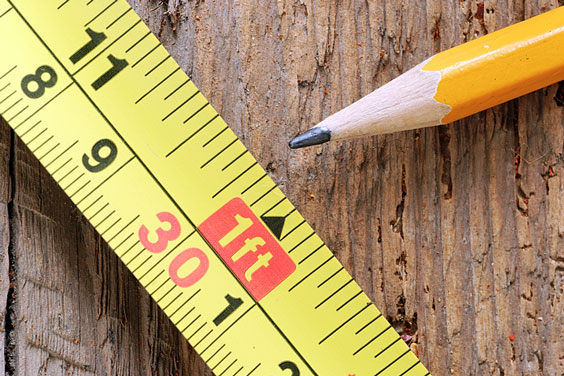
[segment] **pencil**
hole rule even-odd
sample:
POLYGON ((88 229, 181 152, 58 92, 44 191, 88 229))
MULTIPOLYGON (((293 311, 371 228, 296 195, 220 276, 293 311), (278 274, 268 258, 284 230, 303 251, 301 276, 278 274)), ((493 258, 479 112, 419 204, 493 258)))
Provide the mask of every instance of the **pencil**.
POLYGON ((435 55, 351 105, 330 116, 314 127, 290 141, 289 146, 294 149, 331 141, 388 133, 449 123, 555 83, 564 79, 564 10, 563 6, 435 55))

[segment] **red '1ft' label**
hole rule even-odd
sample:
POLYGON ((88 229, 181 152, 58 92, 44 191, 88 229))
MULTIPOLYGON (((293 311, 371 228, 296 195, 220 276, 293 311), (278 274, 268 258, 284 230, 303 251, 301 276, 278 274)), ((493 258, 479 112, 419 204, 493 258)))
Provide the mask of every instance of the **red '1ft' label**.
POLYGON ((199 226, 199 230, 245 287, 250 294, 258 301, 263 298, 295 271, 296 265, 261 221, 240 198, 235 198, 222 207, 199 226))

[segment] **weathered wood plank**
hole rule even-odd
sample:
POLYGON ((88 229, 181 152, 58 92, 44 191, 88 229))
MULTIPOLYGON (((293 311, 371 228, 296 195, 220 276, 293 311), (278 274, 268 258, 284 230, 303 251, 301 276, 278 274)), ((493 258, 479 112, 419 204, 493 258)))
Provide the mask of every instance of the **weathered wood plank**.
MULTIPOLYGON (((435 375, 559 375, 564 373, 564 345, 560 339, 564 324, 564 113, 554 100, 556 85, 448 126, 327 145, 293 152, 285 145, 292 136, 385 83, 434 53, 562 4, 555 0, 424 1, 414 0, 325 1, 314 0, 266 2, 256 0, 165 2, 130 1, 193 80, 318 232, 398 331, 414 336, 414 349, 435 375)), ((15 196, 14 206, 0 205, 0 315, 9 290, 7 250, 11 243, 16 301, 10 305, 16 318, 12 332, 15 347, 7 351, 15 374, 113 374, 212 375, 126 269, 108 249, 22 144, 15 143, 15 195, 11 194, 10 133, 6 126, 0 126, 0 202, 8 203, 15 196)))
MULTIPOLYGON (((10 225, 9 204, 11 200, 12 188, 11 189, 12 180, 10 174, 11 152, 11 132, 0 116, 0 354, 4 354, 8 352, 6 348, 8 341, 8 334, 6 330, 7 316, 11 312, 7 309, 11 304, 11 299, 10 272, 10 256, 11 236, 10 225)), ((6 363, 6 356, 0 356, 0 370, 5 369, 6 363)), ((7 320, 11 323, 10 319, 7 320)))

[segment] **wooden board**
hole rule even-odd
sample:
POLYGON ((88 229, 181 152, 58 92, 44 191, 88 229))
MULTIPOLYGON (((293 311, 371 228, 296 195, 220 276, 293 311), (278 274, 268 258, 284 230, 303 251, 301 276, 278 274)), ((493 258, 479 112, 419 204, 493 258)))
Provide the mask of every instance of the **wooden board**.
MULTIPOLYGON (((287 148, 287 141, 325 117, 356 100, 437 52, 563 4, 555 0, 490 0, 486 1, 396 0, 342 1, 328 0, 148 1, 130 0, 132 4, 188 74, 335 253, 400 333, 414 336, 412 347, 435 375, 561 375, 564 371, 564 180, 564 111, 556 105, 557 84, 451 125, 292 151, 287 148)), ((2 319, 0 368, 12 375, 212 375, 177 331, 30 154, 2 122, 0 129, 0 313, 2 319)))

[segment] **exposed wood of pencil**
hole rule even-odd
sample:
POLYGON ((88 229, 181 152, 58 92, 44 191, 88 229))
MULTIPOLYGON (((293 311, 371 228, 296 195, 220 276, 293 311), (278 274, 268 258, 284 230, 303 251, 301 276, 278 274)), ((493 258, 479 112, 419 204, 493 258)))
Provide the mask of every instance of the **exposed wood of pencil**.
POLYGON ((322 143, 328 141, 387 133, 449 123, 549 85, 564 79, 564 6, 541 15, 437 54, 385 85, 351 105, 327 118, 312 129, 290 141, 290 147, 297 148, 322 143))

